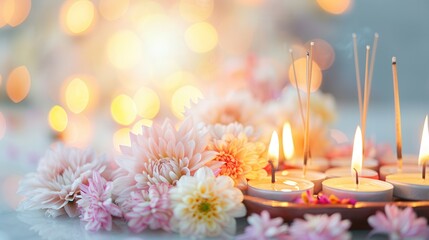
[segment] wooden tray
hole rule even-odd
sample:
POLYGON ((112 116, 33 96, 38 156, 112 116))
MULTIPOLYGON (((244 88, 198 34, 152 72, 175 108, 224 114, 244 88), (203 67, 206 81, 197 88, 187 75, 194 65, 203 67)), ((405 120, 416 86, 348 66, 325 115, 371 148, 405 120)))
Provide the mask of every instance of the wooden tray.
POLYGON ((383 202, 357 202, 354 206, 349 204, 300 204, 263 199, 247 195, 244 195, 244 203, 249 214, 254 213, 259 213, 264 210, 266 210, 270 213, 271 217, 282 217, 287 222, 291 222, 296 218, 303 218, 304 214, 329 214, 340 213, 343 219, 349 219, 352 223, 351 229, 371 229, 367 222, 368 217, 375 214, 378 210, 384 212, 384 205, 392 203, 399 207, 413 207, 418 216, 429 218, 429 201, 405 201, 383 202))

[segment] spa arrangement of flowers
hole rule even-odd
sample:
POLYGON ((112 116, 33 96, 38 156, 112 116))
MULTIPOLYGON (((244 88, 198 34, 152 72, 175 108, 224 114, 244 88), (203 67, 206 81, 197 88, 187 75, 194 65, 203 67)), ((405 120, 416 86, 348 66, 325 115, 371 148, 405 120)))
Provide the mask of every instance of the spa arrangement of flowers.
MULTIPOLYGON (((294 115, 295 109, 285 109, 293 94, 286 89, 279 100, 266 103, 269 107, 262 107, 262 103, 245 93, 218 99, 205 99, 188 111, 185 119, 179 126, 167 119, 160 124, 156 123, 151 127, 143 127, 141 134, 130 134, 131 145, 121 147, 122 156, 111 162, 107 156, 99 156, 90 151, 66 147, 60 144, 53 145, 39 162, 37 171, 28 175, 21 183, 18 192, 25 197, 18 210, 42 210, 49 218, 64 215, 71 217, 79 217, 88 231, 111 230, 115 221, 125 222, 133 233, 139 233, 149 229, 158 229, 196 238, 210 237, 233 238, 236 233, 236 219, 246 216, 242 190, 249 179, 257 179, 268 176, 264 169, 267 165, 267 129, 279 128, 284 119, 295 119, 292 124, 300 124, 299 118, 294 115)), ((341 214, 325 215, 305 215, 304 219, 296 219, 289 227, 279 218, 271 219, 268 213, 263 211, 261 215, 253 214, 248 218, 249 225, 239 239, 350 239, 351 235, 348 231, 351 224, 349 220, 341 220, 341 214)), ((426 219, 417 217, 411 208, 402 211, 394 206, 386 206, 386 215, 378 213, 367 220, 374 229, 371 234, 388 234, 391 239, 413 238, 424 239, 428 229, 426 219)), ((328 134, 328 125, 335 115, 333 99, 320 93, 314 93, 319 100, 312 108, 315 124, 311 132, 320 144, 314 146, 313 154, 325 155, 333 143, 328 134)), ((353 200, 320 195, 316 197, 306 193, 299 202, 321 204, 333 203, 340 204, 354 204, 353 200)), ((295 135, 303 135, 299 130, 295 135)))

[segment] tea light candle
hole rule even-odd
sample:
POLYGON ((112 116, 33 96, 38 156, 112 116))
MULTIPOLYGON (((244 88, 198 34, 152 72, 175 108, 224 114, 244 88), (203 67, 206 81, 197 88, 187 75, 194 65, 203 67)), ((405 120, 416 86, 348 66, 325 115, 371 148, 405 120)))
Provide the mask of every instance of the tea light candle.
POLYGON ((310 181, 314 184, 314 193, 319 193, 322 189, 322 182, 326 179, 326 175, 325 174, 320 172, 312 171, 307 170, 306 174, 304 175, 302 170, 294 169, 290 169, 288 170, 280 171, 276 172, 276 176, 283 177, 289 177, 303 179, 310 181))
POLYGON ((314 184, 308 180, 302 179, 293 178, 285 177, 276 178, 275 170, 276 170, 278 164, 279 154, 279 141, 278 137, 277 132, 274 131, 272 135, 268 153, 272 170, 271 174, 272 174, 271 178, 264 178, 260 180, 249 180, 248 185, 248 194, 252 196, 273 200, 284 201, 292 201, 300 197, 302 193, 308 190, 313 193, 314 184))
POLYGON ((392 184, 378 180, 371 179, 365 178, 358 178, 359 184, 356 184, 356 180, 351 177, 346 177, 342 178, 334 178, 323 181, 323 193, 327 195, 333 194, 340 198, 350 198, 354 199, 358 201, 365 201, 378 202, 391 201, 393 193, 393 188, 392 184))
POLYGON ((417 173, 402 173, 394 174, 386 176, 386 181, 394 185, 395 187, 394 192, 394 196, 404 199, 415 200, 429 200, 429 181, 426 177, 426 163, 429 158, 429 145, 428 120, 428 116, 426 116, 424 124, 421 142, 418 162, 421 167, 421 174, 417 173))
POLYGON ((248 183, 248 193, 249 195, 266 199, 281 201, 286 201, 290 202, 300 197, 302 193, 308 190, 313 194, 314 184, 310 181, 303 179, 287 177, 276 177, 276 182, 272 183, 269 178, 265 178, 260 180, 250 180, 248 183))
POLYGON ((354 140, 351 169, 348 169, 355 172, 355 177, 349 177, 335 178, 326 180, 322 182, 323 193, 327 195, 333 194, 341 198, 352 198, 358 201, 391 201, 393 192, 393 187, 391 184, 377 180, 365 178, 359 178, 359 174, 362 170, 362 162, 363 154, 362 147, 363 143, 361 130, 358 126, 357 128, 354 140))

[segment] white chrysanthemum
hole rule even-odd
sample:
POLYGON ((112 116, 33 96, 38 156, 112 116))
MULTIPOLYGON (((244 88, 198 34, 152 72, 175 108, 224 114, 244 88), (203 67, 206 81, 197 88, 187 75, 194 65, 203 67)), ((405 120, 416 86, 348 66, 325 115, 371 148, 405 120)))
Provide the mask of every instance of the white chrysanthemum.
POLYGON ((226 237, 235 234, 236 228, 236 223, 235 218, 242 217, 246 214, 246 210, 243 204, 243 195, 241 191, 234 187, 234 182, 230 177, 224 176, 215 177, 211 169, 204 167, 197 171, 194 176, 184 176, 178 181, 176 186, 170 190, 171 205, 173 209, 173 217, 171 221, 171 225, 174 231, 178 232, 182 235, 197 237, 226 237))
POLYGON ((263 109, 261 102, 254 98, 251 93, 244 91, 240 91, 236 92, 231 92, 225 96, 213 95, 201 100, 195 105, 188 109, 185 114, 188 116, 192 116, 198 121, 210 124, 228 124, 236 122, 241 123, 244 125, 249 125, 256 126, 261 122, 262 118, 261 113, 263 109))
POLYGON ((228 125, 223 125, 217 124, 210 127, 211 140, 208 146, 208 150, 212 150, 217 153, 215 160, 225 163, 220 168, 219 174, 222 175, 231 177, 234 181, 236 185, 245 184, 247 179, 257 179, 267 175, 265 170, 263 169, 268 163, 265 153, 265 144, 254 139, 258 139, 253 134, 253 130, 250 126, 246 127, 238 123, 233 123, 228 125))
POLYGON ((142 135, 137 135, 131 134, 131 147, 121 147, 122 152, 127 155, 127 158, 121 160, 117 163, 129 173, 127 176, 120 177, 115 180, 115 192, 118 196, 117 202, 121 202, 126 199, 133 188, 144 189, 153 184, 165 183, 173 185, 183 176, 192 175, 200 168, 207 165, 217 171, 222 163, 212 161, 216 154, 214 151, 207 150, 208 138, 208 131, 202 127, 194 125, 192 119, 188 118, 182 124, 177 131, 171 121, 167 120, 161 125, 154 124, 152 127, 143 127, 142 135))
MULTIPOLYGON (((268 141, 270 136, 272 136, 267 133, 271 133, 272 129, 277 129, 281 131, 283 124, 287 121, 291 123, 295 149, 295 154, 300 157, 303 153, 304 129, 296 89, 293 87, 289 87, 284 89, 279 99, 270 101, 262 114, 266 117, 266 121, 264 125, 267 135, 263 137, 268 141)), ((329 148, 331 143, 328 133, 329 125, 336 119, 335 99, 329 94, 324 94, 320 91, 317 91, 311 94, 310 103, 310 140, 312 155, 315 156, 323 156, 329 148)), ((301 92, 301 96, 304 114, 306 114, 306 96, 305 92, 301 92)))
POLYGON ((92 151, 73 148, 68 148, 61 145, 58 145, 48 150, 45 155, 40 161, 38 167, 37 172, 28 174, 21 183, 18 192, 26 197, 20 204, 18 210, 36 210, 40 209, 45 210, 47 215, 55 217, 67 213, 68 216, 73 217, 80 215, 77 209, 77 197, 80 193, 80 184, 85 183, 91 175, 93 171, 103 172, 107 168, 107 163, 104 158, 96 157, 92 151))

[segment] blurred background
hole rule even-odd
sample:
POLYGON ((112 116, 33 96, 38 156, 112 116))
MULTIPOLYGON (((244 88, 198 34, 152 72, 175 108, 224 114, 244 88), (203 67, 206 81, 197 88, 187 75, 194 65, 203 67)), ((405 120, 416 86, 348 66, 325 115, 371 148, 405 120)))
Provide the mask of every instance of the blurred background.
POLYGON ((421 127, 428 110, 429 73, 428 69, 429 41, 429 2, 424 0, 409 1, 389 0, 319 0, 315 1, 235 0, 68 0, 56 1, 0 0, 0 174, 4 186, 1 190, 8 192, 16 186, 21 173, 34 169, 39 157, 54 140, 62 139, 66 144, 79 147, 91 146, 101 151, 115 154, 119 144, 127 144, 129 131, 138 132, 142 125, 150 126, 154 120, 169 118, 182 119, 184 107, 210 94, 224 94, 232 90, 247 89, 262 101, 276 98, 284 87, 290 84, 291 60, 288 50, 293 48, 299 77, 305 75, 305 53, 310 41, 315 41, 312 89, 332 94, 337 100, 338 118, 335 127, 350 138, 359 122, 359 116, 353 55, 352 34, 356 32, 360 62, 361 76, 364 76, 365 45, 372 45, 375 32, 380 35, 376 56, 371 99, 368 116, 368 136, 379 142, 395 143, 391 56, 397 55, 403 122, 404 152, 416 154, 419 148, 421 127))

